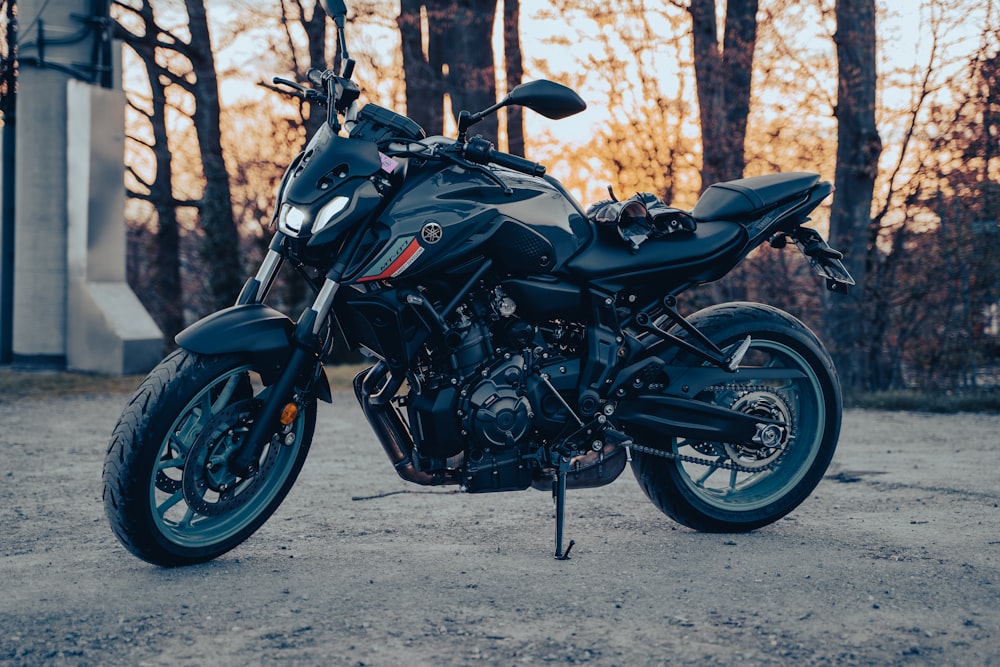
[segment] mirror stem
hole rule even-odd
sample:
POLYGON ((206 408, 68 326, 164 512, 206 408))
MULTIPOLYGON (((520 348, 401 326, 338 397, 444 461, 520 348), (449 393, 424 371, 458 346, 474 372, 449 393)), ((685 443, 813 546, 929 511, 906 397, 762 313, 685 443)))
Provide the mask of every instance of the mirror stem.
POLYGON ((458 122, 458 134, 457 141, 465 143, 466 139, 467 129, 472 126, 479 119, 474 119, 472 114, 467 111, 463 110, 459 113, 458 122))
MULTIPOLYGON (((334 21, 337 28, 338 38, 342 61, 344 65, 343 69, 346 69, 347 63, 351 63, 351 68, 353 71, 353 61, 351 61, 346 42, 345 19, 345 15, 338 15, 334 17, 334 21)), ((341 75, 349 79, 351 74, 344 71, 341 75)))
POLYGON ((507 97, 490 107, 474 114, 464 110, 459 113, 458 122, 458 135, 457 140, 465 143, 467 130, 473 125, 477 123, 487 116, 495 112, 509 103, 507 97))

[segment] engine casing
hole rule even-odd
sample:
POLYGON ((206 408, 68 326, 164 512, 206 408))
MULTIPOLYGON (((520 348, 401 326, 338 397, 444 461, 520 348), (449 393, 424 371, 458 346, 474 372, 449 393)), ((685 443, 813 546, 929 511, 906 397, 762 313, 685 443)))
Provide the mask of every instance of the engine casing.
POLYGON ((572 397, 578 377, 579 361, 567 359, 564 347, 544 332, 553 328, 531 324, 513 316, 513 303, 498 287, 481 293, 481 298, 463 309, 462 323, 451 328, 450 343, 432 352, 422 375, 411 382, 411 391, 406 401, 408 419, 420 469, 431 473, 457 466, 467 491, 476 492, 525 489, 551 464, 546 446, 571 420, 562 393, 572 397))

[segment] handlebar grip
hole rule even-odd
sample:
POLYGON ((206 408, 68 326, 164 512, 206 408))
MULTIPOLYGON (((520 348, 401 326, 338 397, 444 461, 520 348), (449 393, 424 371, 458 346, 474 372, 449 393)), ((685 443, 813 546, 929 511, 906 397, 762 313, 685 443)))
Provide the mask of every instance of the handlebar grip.
POLYGON ((491 148, 488 153, 489 160, 494 163, 507 168, 534 176, 543 176, 546 170, 546 166, 540 164, 515 155, 502 152, 491 148))
POLYGON ((547 167, 518 156, 495 150, 491 142, 480 137, 474 137, 464 147, 463 152, 465 157, 475 163, 482 164, 493 163, 516 171, 535 176, 543 176, 547 167))

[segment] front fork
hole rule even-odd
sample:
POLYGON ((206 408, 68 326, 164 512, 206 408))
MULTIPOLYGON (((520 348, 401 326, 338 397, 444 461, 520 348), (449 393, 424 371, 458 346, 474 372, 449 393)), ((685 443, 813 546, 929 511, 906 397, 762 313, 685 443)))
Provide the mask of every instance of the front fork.
MULTIPOLYGON (((231 466, 237 474, 245 475, 252 472, 265 444, 279 428, 279 420, 283 410, 290 401, 297 381, 311 367, 318 372, 324 347, 324 331, 340 284, 338 280, 343 272, 342 263, 337 263, 328 273, 311 306, 302 313, 297 322, 291 339, 292 351, 278 379, 268 388, 266 399, 249 433, 231 460, 231 466)), ((279 235, 275 236, 257 274, 246 282, 237 300, 237 304, 258 303, 263 301, 284 261, 283 255, 276 249, 281 243, 279 235)))

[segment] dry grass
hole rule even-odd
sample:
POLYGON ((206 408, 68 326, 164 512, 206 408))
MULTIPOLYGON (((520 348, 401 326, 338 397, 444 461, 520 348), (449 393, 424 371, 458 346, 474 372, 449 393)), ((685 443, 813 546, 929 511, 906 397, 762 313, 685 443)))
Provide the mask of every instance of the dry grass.
MULTIPOLYGON (((115 376, 47 370, 29 370, 0 367, 0 402, 22 398, 40 398, 84 394, 117 393, 130 394, 140 384, 144 375, 115 376)), ((344 365, 327 368, 327 374, 334 389, 346 390, 350 389, 353 378, 366 365, 344 365)))
POLYGON ((114 376, 46 370, 22 370, 6 368, 0 368, 0 401, 22 398, 42 398, 46 397, 98 393, 130 393, 142 382, 143 376, 114 376))
POLYGON ((849 407, 895 411, 903 411, 945 413, 972 412, 1000 413, 1000 391, 996 387, 958 391, 945 391, 933 393, 926 393, 913 390, 893 390, 852 394, 845 397, 845 405, 849 407))

